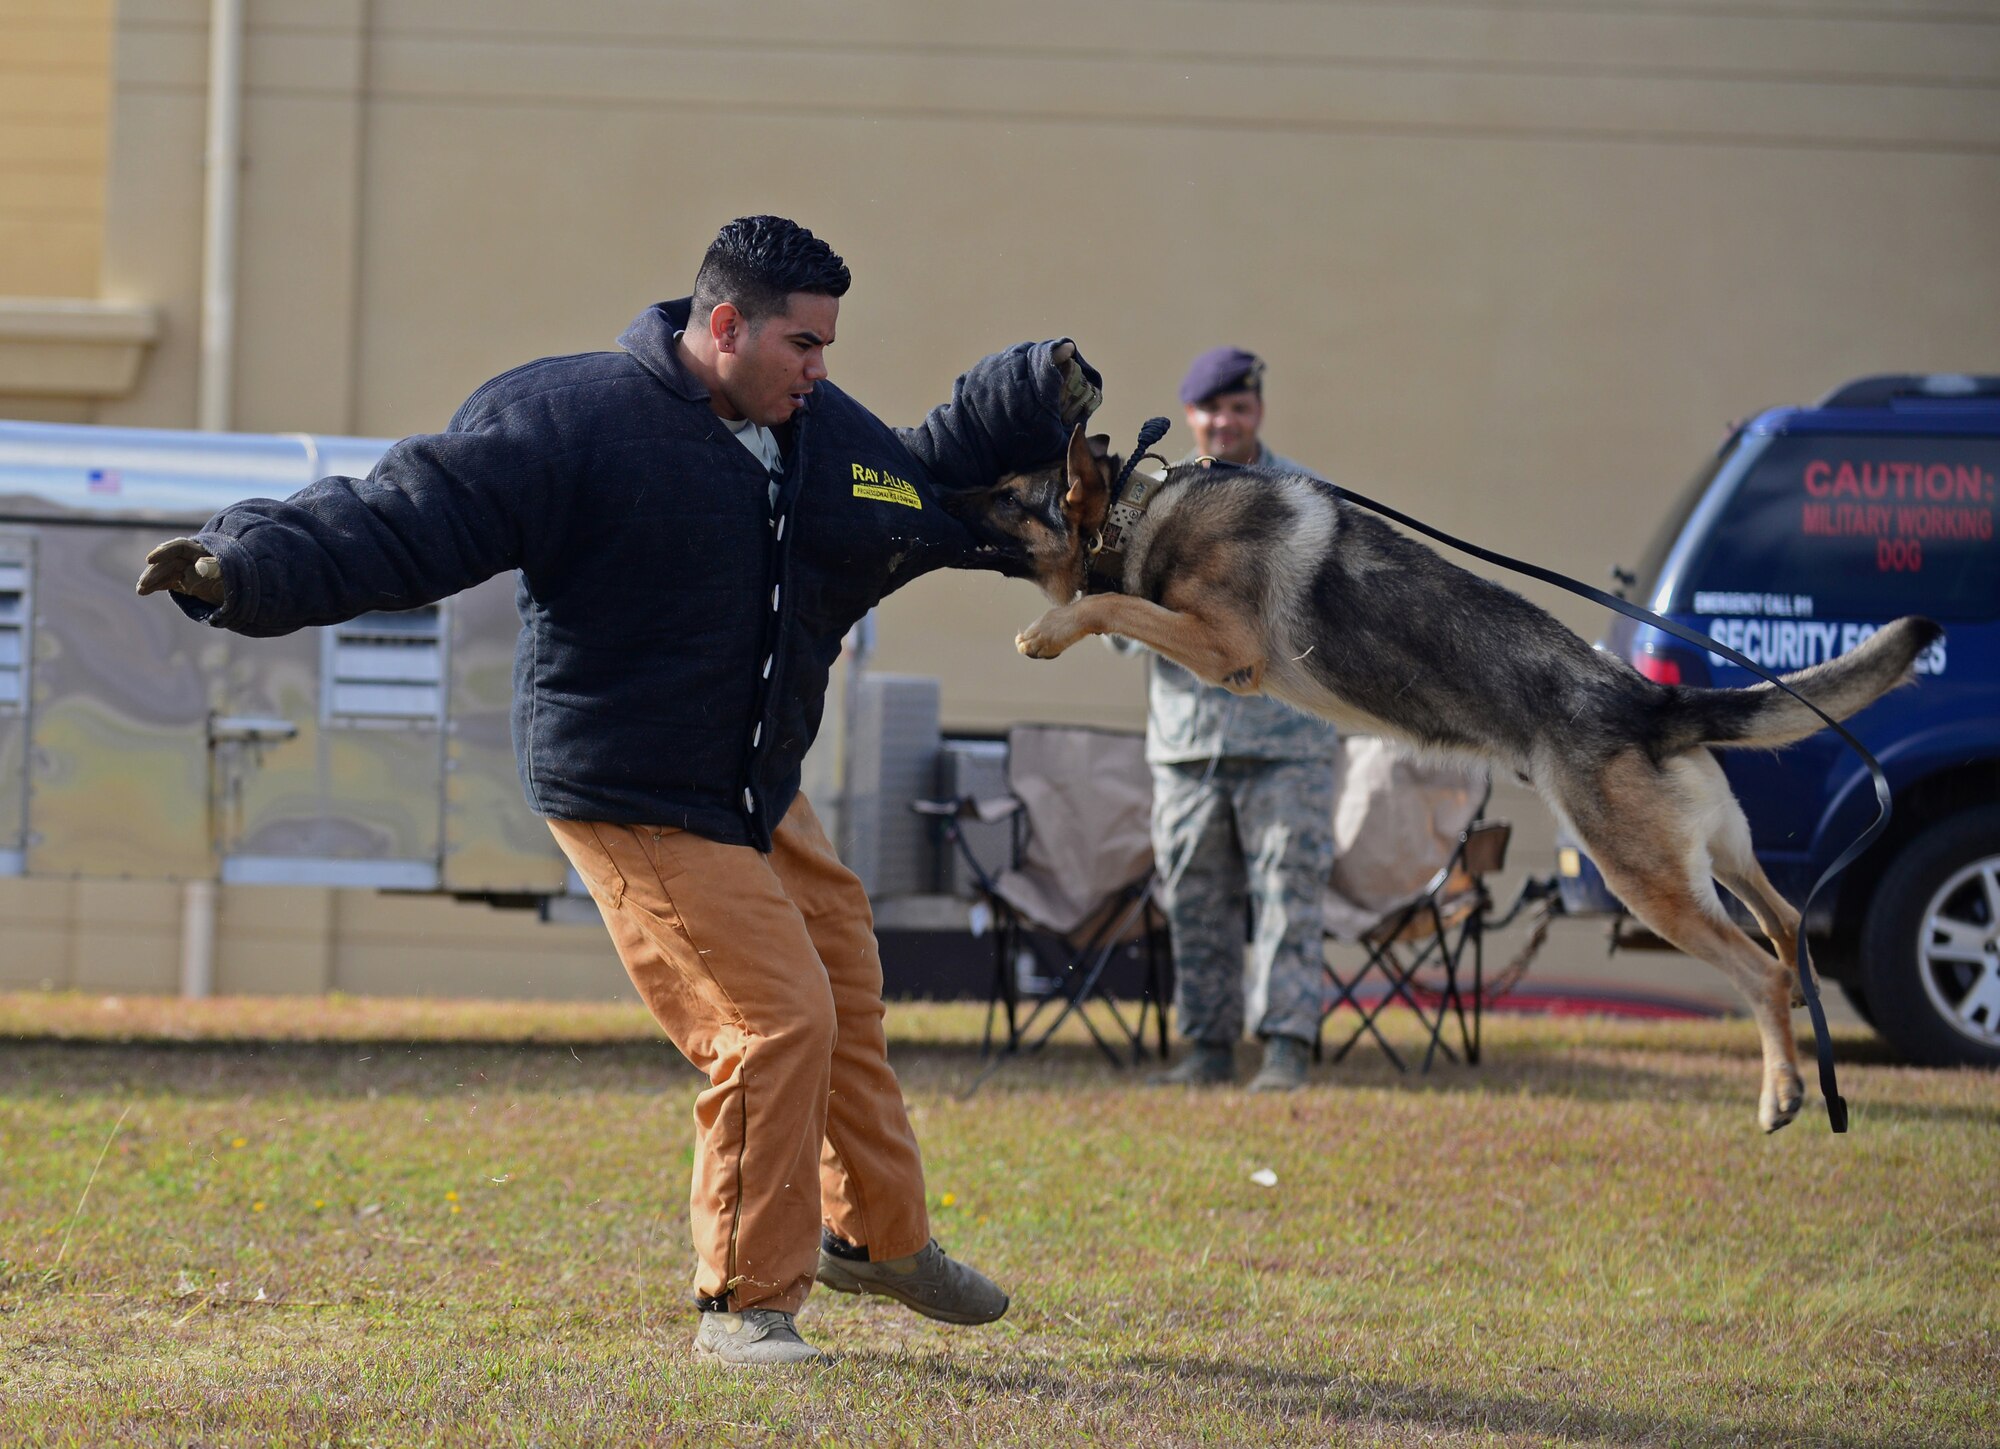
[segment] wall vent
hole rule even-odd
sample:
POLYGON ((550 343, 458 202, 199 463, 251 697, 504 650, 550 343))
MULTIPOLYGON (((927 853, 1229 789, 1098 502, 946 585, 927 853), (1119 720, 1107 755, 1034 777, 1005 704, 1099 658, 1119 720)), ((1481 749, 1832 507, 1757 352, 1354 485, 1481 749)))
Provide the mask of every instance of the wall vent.
POLYGON ((404 611, 368 613, 324 631, 324 664, 323 713, 328 723, 442 721, 444 710, 444 626, 442 605, 430 605, 404 611))
POLYGON ((25 562, 0 557, 0 716, 23 713, 27 704, 29 596, 28 568, 25 562))

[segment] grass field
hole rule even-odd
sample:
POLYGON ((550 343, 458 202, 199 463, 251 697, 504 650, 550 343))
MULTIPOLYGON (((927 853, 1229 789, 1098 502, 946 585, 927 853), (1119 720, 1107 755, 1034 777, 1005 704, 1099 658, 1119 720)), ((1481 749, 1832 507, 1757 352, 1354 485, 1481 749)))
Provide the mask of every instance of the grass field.
POLYGON ((818 1294, 800 1318, 807 1337, 840 1356, 829 1368, 749 1378, 692 1359, 685 1208, 694 1076, 636 1008, 295 1001, 182 1003, 0 995, 0 1444, 398 1444, 863 1443, 1990 1445, 2000 1441, 2000 1087, 1993 1075, 1900 1069, 1860 1035, 1840 1041, 1854 1130, 1833 1138, 1818 1107, 1773 1138, 1755 1130, 1755 1035, 1749 1025, 1489 1020, 1487 1064, 1400 1078, 1375 1055, 1317 1070, 1311 1090, 1291 1097, 1148 1092, 1073 1044, 978 1079, 977 1014, 964 1007, 892 1007, 893 1049, 925 1147, 938 1236, 1014 1290, 1014 1310, 990 1329, 947 1329, 890 1306, 818 1294))

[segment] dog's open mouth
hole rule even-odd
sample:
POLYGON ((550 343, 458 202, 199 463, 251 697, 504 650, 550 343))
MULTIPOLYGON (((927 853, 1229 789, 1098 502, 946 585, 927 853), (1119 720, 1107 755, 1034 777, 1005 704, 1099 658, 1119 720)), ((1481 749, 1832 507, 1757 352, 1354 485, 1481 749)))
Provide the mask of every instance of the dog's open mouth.
POLYGON ((1024 549, 1015 541, 988 542, 982 539, 966 556, 961 566, 968 569, 998 572, 1008 577, 1033 580, 1036 572, 1024 549))
POLYGON ((940 497, 940 504, 946 514, 963 525, 974 540, 975 547, 968 552, 959 566, 967 569, 999 572, 1008 577, 1033 578, 1033 571, 1025 544, 994 526, 984 492, 946 493, 940 497))

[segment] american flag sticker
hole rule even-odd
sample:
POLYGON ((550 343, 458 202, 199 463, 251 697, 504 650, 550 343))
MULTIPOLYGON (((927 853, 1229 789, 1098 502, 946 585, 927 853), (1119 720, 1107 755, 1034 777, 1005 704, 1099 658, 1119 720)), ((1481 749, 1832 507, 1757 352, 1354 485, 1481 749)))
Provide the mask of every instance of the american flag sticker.
POLYGON ((91 469, 87 476, 87 488, 90 493, 115 494, 121 491, 122 480, 119 471, 107 469, 91 469))

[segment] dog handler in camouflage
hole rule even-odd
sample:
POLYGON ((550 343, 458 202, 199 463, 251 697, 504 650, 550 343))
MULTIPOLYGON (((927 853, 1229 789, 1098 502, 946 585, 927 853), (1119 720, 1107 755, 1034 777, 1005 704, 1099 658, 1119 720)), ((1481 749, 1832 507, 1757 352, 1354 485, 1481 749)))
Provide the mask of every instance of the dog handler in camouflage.
MULTIPOLYGON (((1263 1043, 1262 1066, 1249 1084, 1252 1091, 1290 1091, 1305 1084, 1310 1047, 1319 1026, 1322 971, 1321 894, 1333 865, 1332 823, 1339 742, 1333 727, 1271 698, 1231 695, 1157 655, 1151 659, 1147 751, 1154 775, 1153 836, 1175 962, 1177 1031, 1193 1046, 1189 1056, 1155 1081, 1194 1087, 1232 1082, 1235 1046, 1245 1027, 1244 934, 1247 896, 1253 926, 1249 970, 1263 1007, 1254 1029, 1263 1043)), ((1262 359, 1237 347, 1217 347, 1195 358, 1179 389, 1195 444, 1191 455, 1306 474, 1309 470, 1268 450, 1258 435, 1263 416, 1262 359)))

